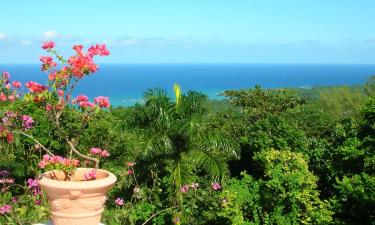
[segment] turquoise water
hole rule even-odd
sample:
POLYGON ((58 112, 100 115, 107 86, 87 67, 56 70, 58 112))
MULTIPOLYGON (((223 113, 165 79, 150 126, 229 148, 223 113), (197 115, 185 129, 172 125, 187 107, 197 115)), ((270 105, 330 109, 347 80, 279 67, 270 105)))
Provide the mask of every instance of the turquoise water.
MULTIPOLYGON (((182 87, 183 91, 192 90, 201 91, 209 95, 210 98, 218 98, 218 93, 230 89, 237 89, 253 87, 254 85, 259 84, 266 88, 289 87, 302 87, 307 88, 315 86, 328 85, 342 85, 361 84, 365 82, 370 75, 375 75, 375 65, 333 64, 105 64, 100 66, 100 71, 97 73, 85 78, 77 90, 76 94, 84 93, 90 97, 94 97, 100 95, 109 96, 113 105, 130 105, 141 101, 143 93, 147 88, 163 88, 171 92, 174 83, 178 83, 182 87)), ((47 76, 40 69, 40 65, 26 64, 8 64, 4 65, 0 65, 0 71, 9 71, 14 79, 24 81, 34 80, 45 83, 47 76)))

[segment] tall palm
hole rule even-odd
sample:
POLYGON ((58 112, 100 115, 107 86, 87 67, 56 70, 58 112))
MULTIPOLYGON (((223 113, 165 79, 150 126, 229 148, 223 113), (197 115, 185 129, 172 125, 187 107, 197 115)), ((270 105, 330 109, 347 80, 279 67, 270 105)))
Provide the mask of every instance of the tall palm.
POLYGON ((172 101, 164 90, 150 89, 145 94, 145 104, 137 112, 136 127, 141 131, 141 135, 147 140, 145 144, 145 150, 142 157, 149 160, 156 159, 160 159, 169 165, 170 183, 177 195, 179 200, 183 200, 178 190, 184 184, 193 176, 195 172, 204 172, 214 180, 220 181, 228 172, 226 160, 230 158, 234 158, 238 157, 239 146, 232 140, 223 136, 219 133, 215 133, 208 129, 208 124, 205 118, 206 109, 205 104, 207 97, 199 92, 190 91, 185 94, 181 95, 178 86, 175 88, 176 102, 172 101))

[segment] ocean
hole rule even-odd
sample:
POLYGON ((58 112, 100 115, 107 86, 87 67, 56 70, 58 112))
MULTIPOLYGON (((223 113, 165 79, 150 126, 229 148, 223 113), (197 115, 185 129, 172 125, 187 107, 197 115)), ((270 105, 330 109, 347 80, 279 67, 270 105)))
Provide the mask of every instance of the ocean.
MULTIPOLYGON (((341 85, 348 85, 361 84, 365 83, 369 76, 375 75, 375 65, 365 64, 104 64, 100 65, 100 71, 83 79, 76 91, 76 94, 85 94, 92 98, 101 95, 110 97, 112 104, 116 106, 125 105, 131 105, 137 102, 141 102, 144 91, 149 88, 162 88, 172 93, 174 83, 178 83, 182 88, 183 91, 193 90, 205 93, 212 99, 220 99, 219 93, 225 90, 236 89, 250 88, 257 84, 267 88, 291 87, 310 88, 316 86, 341 85)), ((13 80, 19 80, 23 83, 32 80, 42 83, 46 83, 47 75, 40 70, 40 65, 34 64, 4 64, 0 66, 0 71, 10 71, 13 80)))

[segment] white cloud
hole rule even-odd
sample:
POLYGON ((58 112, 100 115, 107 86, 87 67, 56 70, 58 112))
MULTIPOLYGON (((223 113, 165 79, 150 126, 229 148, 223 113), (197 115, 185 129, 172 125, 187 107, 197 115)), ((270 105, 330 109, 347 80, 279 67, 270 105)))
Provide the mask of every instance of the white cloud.
POLYGON ((49 39, 56 38, 60 36, 60 34, 55 31, 52 30, 44 32, 43 36, 44 36, 45 39, 49 39))
POLYGON ((26 45, 30 45, 33 43, 31 41, 27 40, 22 40, 19 42, 21 45, 28 46, 26 45))
POLYGON ((0 40, 2 40, 6 38, 6 35, 5 34, 0 32, 0 40))
POLYGON ((126 45, 130 46, 139 45, 141 44, 141 40, 140 42, 138 39, 130 37, 125 37, 127 38, 122 38, 118 39, 117 43, 121 45, 126 45))

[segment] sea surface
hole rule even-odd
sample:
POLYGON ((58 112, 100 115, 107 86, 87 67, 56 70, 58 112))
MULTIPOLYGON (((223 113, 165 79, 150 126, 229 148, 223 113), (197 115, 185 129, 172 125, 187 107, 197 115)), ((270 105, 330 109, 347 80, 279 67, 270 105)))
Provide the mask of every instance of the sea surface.
MULTIPOLYGON (((174 83, 178 83, 182 87, 183 91, 194 90, 203 92, 213 99, 220 99, 219 93, 225 90, 236 89, 250 88, 257 84, 267 88, 291 87, 310 88, 316 86, 339 85, 348 85, 361 84, 365 83, 369 76, 375 75, 375 65, 365 64, 104 64, 100 66, 100 71, 83 79, 75 94, 85 94, 92 98, 101 95, 110 97, 112 104, 116 106, 123 105, 131 105, 137 102, 142 102, 143 92, 149 88, 162 88, 172 93, 174 83)), ((47 75, 40 70, 40 65, 34 64, 0 64, 0 71, 10 71, 12 80, 19 80, 24 83, 30 80, 34 80, 41 83, 46 83, 47 75)))

